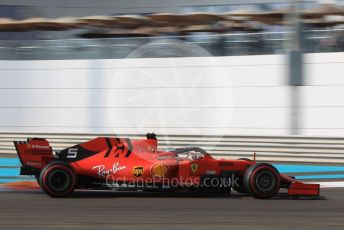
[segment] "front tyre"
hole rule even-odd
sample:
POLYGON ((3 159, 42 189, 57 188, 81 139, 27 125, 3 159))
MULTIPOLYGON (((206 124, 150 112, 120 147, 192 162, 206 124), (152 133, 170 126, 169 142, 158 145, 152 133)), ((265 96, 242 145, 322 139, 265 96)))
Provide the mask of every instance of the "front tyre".
POLYGON ((76 175, 72 168, 67 164, 63 162, 55 161, 50 163, 44 167, 40 174, 39 183, 44 192, 48 194, 49 196, 57 198, 66 197, 70 195, 74 191, 76 184, 76 175))
POLYGON ((281 184, 280 177, 279 173, 276 168, 269 164, 263 163, 259 163, 249 167, 246 171, 243 178, 243 183, 244 187, 248 194, 252 195, 253 197, 263 199, 267 199, 273 197, 279 190, 281 184))

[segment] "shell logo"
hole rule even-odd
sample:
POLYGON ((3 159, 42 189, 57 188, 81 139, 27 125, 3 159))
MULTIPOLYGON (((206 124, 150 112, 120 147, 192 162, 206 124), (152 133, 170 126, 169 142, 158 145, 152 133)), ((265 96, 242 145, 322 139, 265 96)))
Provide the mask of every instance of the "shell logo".
POLYGON ((169 171, 169 169, 167 165, 162 163, 156 163, 158 164, 154 164, 151 168, 151 173, 153 176, 160 177, 164 177, 168 175, 169 171))

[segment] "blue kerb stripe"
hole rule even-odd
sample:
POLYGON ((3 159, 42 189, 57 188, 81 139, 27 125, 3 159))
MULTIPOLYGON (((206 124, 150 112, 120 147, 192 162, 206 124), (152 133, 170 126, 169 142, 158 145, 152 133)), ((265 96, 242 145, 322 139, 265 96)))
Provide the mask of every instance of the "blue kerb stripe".
MULTIPOLYGON (((311 165, 305 165, 285 164, 274 164, 274 165, 280 172, 285 173, 295 173, 299 172, 303 173, 308 172, 329 172, 344 171, 344 166, 331 166, 311 165)), ((0 158, 0 166, 20 166, 21 164, 18 158, 0 158)))
POLYGON ((274 165, 278 170, 279 172, 284 173, 302 173, 321 172, 329 172, 344 171, 344 167, 342 166, 330 166, 310 165, 294 165, 278 164, 274 164, 274 165))
MULTIPOLYGON (((306 173, 329 172, 333 172, 344 171, 344 166, 333 166, 311 165, 305 165, 285 164, 273 164, 281 173, 306 173)), ((18 166, 18 168, 0 168, 0 176, 19 176, 19 170, 20 162, 18 158, 0 158, 0 166, 18 166)), ((296 179, 320 179, 324 178, 324 179, 328 178, 329 179, 344 178, 344 174, 328 174, 326 175, 311 175, 297 176, 296 179)), ((0 184, 2 180, 13 180, 11 179, 0 179, 0 184)), ((14 181, 17 179, 13 179, 14 181)))
POLYGON ((0 179, 0 183, 7 183, 21 181, 35 181, 35 179, 33 178, 20 178, 16 179, 0 179))
POLYGON ((19 176, 20 170, 19 168, 0 168, 0 176, 19 176))
POLYGON ((0 166, 20 166, 21 164, 19 159, 17 158, 0 158, 0 166))
POLYGON ((330 175, 310 175, 296 176, 296 179, 301 179, 299 180, 306 179, 339 179, 344 178, 344 174, 334 174, 330 175))

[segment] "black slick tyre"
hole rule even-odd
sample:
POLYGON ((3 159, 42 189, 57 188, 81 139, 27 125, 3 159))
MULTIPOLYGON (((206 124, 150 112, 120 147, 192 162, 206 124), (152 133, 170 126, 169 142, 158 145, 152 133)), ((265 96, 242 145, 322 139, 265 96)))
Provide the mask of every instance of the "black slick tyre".
POLYGON ((281 182, 280 176, 278 170, 270 164, 263 163, 259 163, 251 166, 247 169, 243 177, 243 186, 246 192, 256 198, 263 199, 267 199, 272 197, 278 192, 280 188, 281 182))
POLYGON ((39 183, 44 192, 48 194, 49 196, 57 198, 67 197, 74 191, 76 184, 77 180, 76 175, 72 168, 66 163, 61 161, 53 161, 44 167, 40 174, 39 183))

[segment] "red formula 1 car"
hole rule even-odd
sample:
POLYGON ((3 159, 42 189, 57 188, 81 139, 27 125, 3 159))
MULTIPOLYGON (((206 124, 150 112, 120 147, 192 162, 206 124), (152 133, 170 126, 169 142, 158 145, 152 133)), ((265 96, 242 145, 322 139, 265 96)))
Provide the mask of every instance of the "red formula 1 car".
POLYGON ((298 181, 293 178, 279 173, 275 167, 266 163, 260 163, 247 159, 219 160, 212 157, 203 149, 196 147, 180 148, 168 151, 158 151, 156 135, 147 133, 147 139, 141 140, 131 140, 127 138, 99 137, 86 142, 65 149, 55 154, 46 139, 36 138, 31 138, 26 141, 15 141, 14 144, 22 164, 21 175, 34 175, 42 189, 49 195, 53 197, 67 197, 76 189, 111 189, 140 190, 209 192, 215 193, 219 192, 228 193, 233 189, 239 192, 248 194, 256 198, 271 198, 282 188, 286 188, 289 195, 314 196, 319 196, 319 184, 305 184, 298 181))

